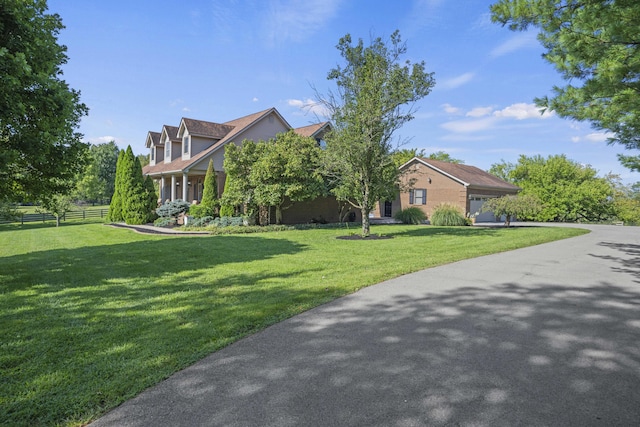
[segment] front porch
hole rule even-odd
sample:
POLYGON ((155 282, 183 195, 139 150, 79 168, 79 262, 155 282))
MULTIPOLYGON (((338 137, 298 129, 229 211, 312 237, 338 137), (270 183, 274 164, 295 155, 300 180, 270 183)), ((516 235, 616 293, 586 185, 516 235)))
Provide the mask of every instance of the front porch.
POLYGON ((184 173, 180 175, 176 174, 164 175, 154 178, 158 184, 159 194, 159 203, 163 203, 180 199, 190 202, 196 201, 200 202, 202 198, 205 176, 204 174, 192 174, 184 173))

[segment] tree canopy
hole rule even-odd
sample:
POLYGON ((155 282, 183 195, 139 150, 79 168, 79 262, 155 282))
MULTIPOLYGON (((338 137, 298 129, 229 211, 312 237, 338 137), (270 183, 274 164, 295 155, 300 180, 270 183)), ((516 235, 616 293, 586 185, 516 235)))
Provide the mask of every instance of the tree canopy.
POLYGON ((116 168, 118 156, 120 151, 113 140, 107 143, 91 145, 89 152, 89 162, 84 171, 79 178, 76 189, 78 199, 93 202, 109 202, 114 193, 116 168))
POLYGON ((246 204, 252 210, 259 206, 274 206, 276 211, 276 223, 280 224, 282 220, 282 211, 293 205, 294 202, 312 199, 325 194, 325 185, 320 169, 320 157, 321 151, 317 143, 313 138, 305 137, 291 131, 278 134, 270 141, 244 141, 241 147, 230 144, 225 152, 225 169, 227 173, 227 183, 223 197, 224 203, 228 205, 246 204))
POLYGON ((328 72, 328 79, 336 82, 337 90, 325 96, 318 95, 320 101, 330 112, 333 128, 325 138, 327 145, 324 155, 324 172, 329 180, 332 193, 340 200, 346 201, 362 212, 362 236, 369 236, 369 214, 379 200, 394 198, 399 180, 399 172, 392 155, 394 134, 405 123, 413 119, 413 103, 429 94, 435 82, 432 73, 426 72, 424 62, 414 63, 400 60, 407 50, 397 30, 386 43, 382 38, 374 38, 367 47, 360 38, 355 44, 349 34, 340 39, 337 47, 345 63, 328 72))
POLYGON ((522 220, 535 218, 538 213, 542 210, 543 206, 537 196, 530 194, 519 194, 517 195, 507 195, 495 198, 491 198, 483 203, 482 208, 482 212, 491 212, 498 217, 505 216, 505 226, 509 228, 512 218, 517 217, 522 220))
POLYGON ((58 43, 57 36, 64 27, 59 15, 46 13, 47 5, 45 0, 0 0, 0 198, 35 201, 55 194, 68 192, 74 186, 76 176, 82 169, 88 144, 82 142, 82 135, 76 132, 80 119, 88 110, 80 101, 80 94, 61 79, 61 66, 67 62, 66 47, 58 43))
MULTIPOLYGON (((540 106, 554 111, 561 117, 590 122, 594 128, 609 133, 609 142, 622 144, 629 149, 640 149, 640 2, 633 0, 501 0, 491 6, 492 20, 507 26, 513 30, 525 30, 531 26, 539 29, 538 38, 546 50, 544 58, 554 66, 565 80, 569 82, 565 87, 553 87, 554 96, 537 98, 536 103, 540 106)), ((640 160, 637 156, 635 162, 622 162, 626 167, 637 168, 640 160)))
POLYGON ((583 165, 568 159, 563 155, 557 155, 544 158, 538 155, 529 157, 522 155, 510 173, 511 180, 522 189, 523 194, 536 196, 543 204, 542 210, 528 218, 543 221, 560 221, 564 222, 587 221, 599 221, 608 219, 614 214, 610 203, 613 192, 611 185, 606 179, 597 176, 597 171, 588 165, 583 165))
POLYGON ((260 144, 259 156, 252 167, 249 179, 254 190, 255 199, 258 204, 266 206, 275 206, 276 222, 279 225, 282 221, 282 211, 290 207, 296 202, 317 198, 325 193, 325 184, 320 171, 320 159, 321 149, 313 138, 301 136, 292 131, 281 133, 271 140, 260 144))

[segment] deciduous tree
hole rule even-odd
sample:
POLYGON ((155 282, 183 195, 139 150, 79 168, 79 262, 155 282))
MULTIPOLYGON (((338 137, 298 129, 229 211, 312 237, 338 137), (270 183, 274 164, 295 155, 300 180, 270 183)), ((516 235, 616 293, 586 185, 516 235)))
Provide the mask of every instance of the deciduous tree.
POLYGON ((433 74, 426 72, 424 62, 412 64, 408 61, 400 61, 407 50, 397 30, 392 34, 388 43, 380 38, 373 39, 368 47, 361 40, 354 44, 349 34, 341 38, 337 46, 345 63, 329 71, 328 79, 336 82, 337 90, 324 96, 318 94, 319 100, 328 110, 332 119, 333 129, 325 138, 327 145, 324 158, 324 171, 330 182, 332 193, 340 200, 346 201, 362 212, 362 237, 370 235, 369 214, 379 200, 394 199, 400 173, 392 157, 394 134, 402 125, 413 118, 413 104, 428 94, 434 84, 433 74))
POLYGON ((92 202, 109 202, 114 193, 115 183, 115 178, 118 156, 120 151, 114 141, 102 144, 91 145, 89 152, 89 163, 81 175, 76 188, 79 199, 92 202))
POLYGON ((57 37, 63 26, 60 16, 47 13, 47 3, 43 0, 0 0, 0 198, 5 199, 34 201, 70 191, 75 184, 75 179, 83 168, 88 144, 82 142, 82 135, 76 132, 80 120, 88 111, 85 105, 80 102, 80 94, 61 79, 62 71, 61 66, 67 62, 66 47, 58 43, 57 37))
MULTIPOLYGON (((609 142, 622 144, 629 149, 640 149, 640 23, 640 2, 631 0, 604 1, 600 0, 501 0, 491 6, 492 20, 507 26, 513 30, 525 30, 533 26, 539 30, 538 38, 546 50, 544 58, 554 66, 565 80, 569 82, 565 87, 553 87, 554 96, 537 98, 536 103, 543 108, 555 111, 559 116, 580 121, 589 121, 595 129, 609 132, 609 142)), ((640 159, 636 156, 636 165, 640 159)))
POLYGON ((40 200, 40 207, 39 209, 52 214, 56 219, 56 227, 59 227, 61 219, 74 205, 70 196, 63 194, 56 194, 45 197, 40 200))
POLYGON ((325 186, 320 170, 320 157, 321 151, 316 141, 312 138, 301 136, 292 131, 281 133, 271 140, 258 142, 258 155, 251 169, 249 180, 252 187, 256 203, 260 205, 275 207, 276 224, 282 224, 282 211, 292 206, 296 202, 313 199, 324 194, 325 186))
POLYGON ((254 196, 254 189, 249 179, 252 166, 256 162, 259 149, 255 141, 248 140, 244 140, 240 146, 233 144, 228 144, 225 148, 224 168, 226 175, 224 190, 221 200, 222 205, 227 206, 224 213, 228 213, 228 206, 239 207, 243 207, 246 215, 254 217, 257 213, 257 205, 254 196))
POLYGON ((557 155, 544 158, 540 155, 529 157, 522 155, 510 175, 514 183, 523 189, 523 194, 534 195, 545 204, 540 212, 532 218, 541 221, 598 221, 610 218, 612 214, 611 197, 613 193, 612 187, 606 179, 597 176, 597 171, 588 165, 583 165, 568 159, 563 155, 557 155))
POLYGON ((484 202, 482 206, 482 212, 492 212, 498 217, 505 216, 505 226, 509 228, 512 218, 527 219, 533 219, 542 210, 543 206, 538 197, 532 194, 519 194, 517 195, 507 195, 496 198, 492 198, 484 202))

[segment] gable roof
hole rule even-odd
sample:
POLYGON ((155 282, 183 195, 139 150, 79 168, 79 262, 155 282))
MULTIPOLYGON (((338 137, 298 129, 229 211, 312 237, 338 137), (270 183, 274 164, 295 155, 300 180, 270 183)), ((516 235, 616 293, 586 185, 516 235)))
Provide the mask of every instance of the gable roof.
MULTIPOLYGON (((163 125, 162 131, 161 134, 162 135, 166 134, 169 139, 173 142, 181 142, 177 135, 178 135, 178 127, 167 125, 163 125)), ((162 141, 162 136, 161 139, 162 141)))
POLYGON ((400 167, 401 169, 416 161, 455 180, 468 187, 481 188, 502 189, 515 191, 520 190, 520 188, 480 169, 474 166, 459 164, 424 158, 415 157, 400 167))
POLYGON ((146 147, 149 148, 153 145, 156 146, 160 145, 160 138, 161 134, 162 133, 158 132, 149 131, 147 137, 145 144, 146 147))
POLYGON ((186 118, 182 118, 179 128, 178 135, 183 127, 186 128, 191 135, 201 136, 216 139, 221 139, 227 135, 234 128, 232 126, 211 122, 186 118))
POLYGON ((302 136, 309 137, 314 137, 323 131, 328 130, 327 128, 330 128, 330 122, 326 121, 327 122, 318 123, 294 129, 294 132, 302 136))
MULTIPOLYGON (((272 114, 276 115, 284 124, 287 128, 291 129, 290 125, 280 114, 275 108, 271 108, 255 113, 217 125, 228 127, 230 130, 225 136, 216 142, 210 147, 197 154, 189 159, 184 160, 180 158, 174 160, 168 163, 163 163, 152 166, 148 165, 143 168, 143 174, 151 174, 172 173, 186 171, 197 164, 222 147, 227 143, 242 135, 242 133, 248 130, 254 125, 264 118, 272 114)), ((178 128, 164 125, 163 133, 167 127, 168 136, 175 129, 176 142, 182 142, 177 138, 178 128)), ((208 124, 214 122, 204 122, 208 124)))

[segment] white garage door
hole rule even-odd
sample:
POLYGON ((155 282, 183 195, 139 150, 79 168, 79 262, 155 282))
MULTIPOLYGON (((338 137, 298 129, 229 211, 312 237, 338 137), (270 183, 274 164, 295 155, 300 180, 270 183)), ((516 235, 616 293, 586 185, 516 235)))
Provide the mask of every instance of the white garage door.
POLYGON ((470 211, 473 216, 476 212, 480 213, 475 217, 476 222, 495 222, 495 215, 491 212, 480 212, 483 204, 488 198, 484 197, 480 197, 470 196, 470 211))

